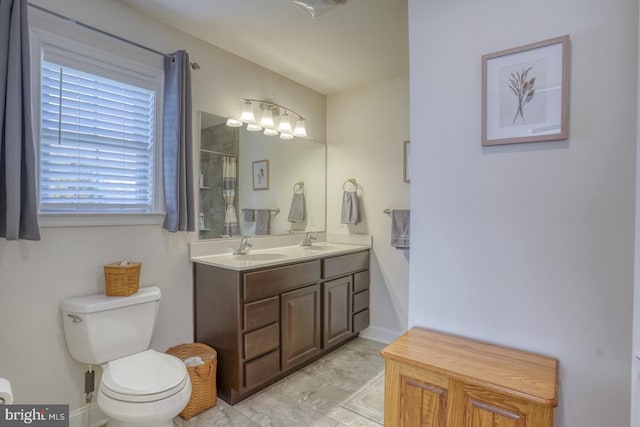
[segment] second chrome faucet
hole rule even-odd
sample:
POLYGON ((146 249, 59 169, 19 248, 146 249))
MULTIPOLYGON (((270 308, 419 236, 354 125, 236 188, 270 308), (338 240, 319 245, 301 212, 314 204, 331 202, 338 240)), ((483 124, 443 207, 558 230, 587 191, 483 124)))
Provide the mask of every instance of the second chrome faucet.
POLYGON ((240 241, 238 248, 233 252, 233 255, 247 255, 249 252, 249 248, 253 246, 249 241, 249 237, 243 236, 240 241))
POLYGON ((307 232, 305 235, 304 239, 300 242, 299 246, 305 247, 307 246, 311 246, 311 240, 316 240, 316 236, 315 236, 314 232, 307 232))

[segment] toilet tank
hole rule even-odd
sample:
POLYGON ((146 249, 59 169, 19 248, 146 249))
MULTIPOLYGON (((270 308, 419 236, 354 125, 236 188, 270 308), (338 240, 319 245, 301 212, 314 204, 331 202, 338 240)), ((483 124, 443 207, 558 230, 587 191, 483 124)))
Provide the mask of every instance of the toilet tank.
POLYGON ((61 305, 64 331, 68 350, 73 358, 82 363, 94 365, 100 364, 149 349, 150 343, 157 316, 157 311, 161 294, 159 288, 155 287, 142 288, 135 294, 125 297, 113 297, 102 294, 73 298, 64 300, 61 305))

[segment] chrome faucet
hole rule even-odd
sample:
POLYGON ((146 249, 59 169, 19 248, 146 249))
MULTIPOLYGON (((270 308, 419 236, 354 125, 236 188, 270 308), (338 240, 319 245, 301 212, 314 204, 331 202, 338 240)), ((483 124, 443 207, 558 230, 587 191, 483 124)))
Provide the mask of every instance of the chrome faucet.
POLYGON ((249 252, 249 248, 253 245, 249 242, 249 238, 247 236, 243 236, 240 242, 238 247, 233 253, 233 255, 247 255, 249 252))
POLYGON ((305 235, 304 239, 300 242, 299 246, 303 247, 310 246, 311 246, 311 240, 316 240, 316 236, 315 236, 314 232, 307 232, 305 235))

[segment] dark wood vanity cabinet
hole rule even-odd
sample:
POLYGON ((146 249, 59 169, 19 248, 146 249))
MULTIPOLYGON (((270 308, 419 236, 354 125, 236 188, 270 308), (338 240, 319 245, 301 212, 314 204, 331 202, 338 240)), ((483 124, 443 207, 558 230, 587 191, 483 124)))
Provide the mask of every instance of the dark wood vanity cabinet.
POLYGON ((297 369, 311 362, 337 346, 356 336, 369 322, 369 250, 279 266, 239 271, 194 262, 194 321, 195 341, 207 344, 216 349, 218 355, 217 384, 218 395, 230 404, 234 404, 297 369))
POLYGON ((323 283, 323 299, 324 303, 323 332, 323 348, 329 348, 337 344, 352 336, 352 312, 351 308, 352 288, 352 279, 350 275, 349 276, 323 283))
POLYGON ((321 303, 320 286, 317 284, 282 294, 280 298, 281 304, 282 338, 281 346, 282 356, 282 367, 285 371, 318 355, 321 351, 321 332, 320 315, 321 303))

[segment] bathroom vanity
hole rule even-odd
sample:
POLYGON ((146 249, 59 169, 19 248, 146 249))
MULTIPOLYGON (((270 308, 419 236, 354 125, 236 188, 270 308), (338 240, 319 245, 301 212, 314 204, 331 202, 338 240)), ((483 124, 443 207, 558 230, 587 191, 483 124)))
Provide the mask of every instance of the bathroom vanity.
POLYGON ((194 318, 195 340, 215 348, 218 354, 218 395, 228 403, 234 404, 352 339, 369 324, 369 247, 331 244, 314 246, 307 248, 294 247, 236 256, 228 255, 194 258, 194 318))

